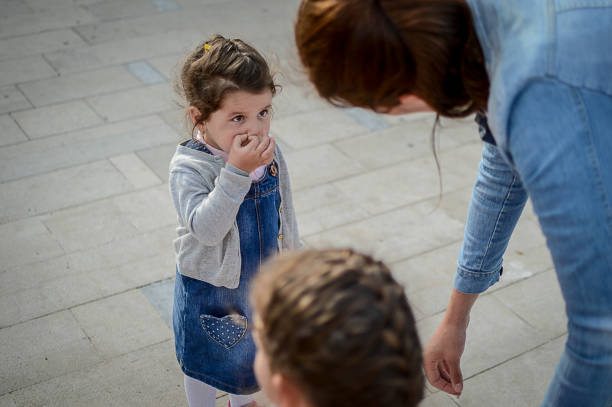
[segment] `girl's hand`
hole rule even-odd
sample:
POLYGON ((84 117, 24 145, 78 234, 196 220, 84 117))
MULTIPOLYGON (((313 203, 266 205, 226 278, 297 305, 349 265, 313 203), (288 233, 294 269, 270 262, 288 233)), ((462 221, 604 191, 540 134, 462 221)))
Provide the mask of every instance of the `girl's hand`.
POLYGON ((244 171, 249 173, 261 166, 269 164, 273 160, 274 154, 275 142, 273 138, 266 136, 259 137, 257 136, 250 136, 245 134, 241 134, 234 137, 229 154, 228 163, 244 171))

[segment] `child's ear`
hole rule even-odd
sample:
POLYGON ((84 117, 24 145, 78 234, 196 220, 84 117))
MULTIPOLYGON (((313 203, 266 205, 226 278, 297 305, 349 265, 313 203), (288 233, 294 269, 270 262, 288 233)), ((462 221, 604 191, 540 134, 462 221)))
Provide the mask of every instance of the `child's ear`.
POLYGON ((200 120, 201 116, 201 112, 197 108, 193 106, 189 106, 188 111, 193 124, 197 123, 200 120))
POLYGON ((275 402, 278 407, 290 407, 307 406, 309 405, 300 389, 292 380, 280 373, 274 373, 271 378, 271 385, 275 394, 276 398, 275 402))

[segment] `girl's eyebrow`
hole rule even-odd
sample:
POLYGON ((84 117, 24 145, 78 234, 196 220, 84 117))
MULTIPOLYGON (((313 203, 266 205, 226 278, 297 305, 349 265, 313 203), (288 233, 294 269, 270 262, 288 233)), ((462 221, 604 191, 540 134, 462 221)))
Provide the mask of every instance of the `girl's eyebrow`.
MULTIPOLYGON (((228 116, 240 115, 244 115, 244 112, 237 111, 229 114, 228 116)), ((268 105, 261 109, 260 110, 270 109, 272 106, 272 104, 268 104, 268 105)))

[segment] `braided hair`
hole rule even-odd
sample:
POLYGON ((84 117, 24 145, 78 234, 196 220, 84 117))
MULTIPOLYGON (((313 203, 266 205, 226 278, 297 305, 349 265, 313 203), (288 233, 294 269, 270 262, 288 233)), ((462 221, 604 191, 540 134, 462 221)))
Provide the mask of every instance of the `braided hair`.
POLYGON ((271 372, 280 372, 294 381, 315 406, 319 407, 334 406, 416 406, 423 396, 424 381, 421 366, 421 347, 416 331, 414 318, 403 289, 394 279, 385 264, 370 257, 350 250, 310 250, 281 256, 266 267, 255 280, 251 296, 260 326, 257 330, 261 345, 268 356, 271 372))

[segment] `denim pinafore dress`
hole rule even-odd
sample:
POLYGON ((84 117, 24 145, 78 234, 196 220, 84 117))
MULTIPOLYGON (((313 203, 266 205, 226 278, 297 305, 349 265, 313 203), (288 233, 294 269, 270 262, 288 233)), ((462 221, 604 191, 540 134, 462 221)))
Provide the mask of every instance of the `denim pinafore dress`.
MULTIPOLYGON (((220 390, 236 394, 249 394, 259 390, 253 370, 255 347, 250 331, 252 324, 252 313, 249 302, 249 286, 261 263, 278 251, 279 217, 280 199, 277 164, 272 162, 260 180, 253 182, 240 207, 236 218, 240 239, 241 273, 238 287, 234 289, 220 287, 176 273, 173 313, 173 322, 177 360, 185 374, 208 384, 220 390)), ((185 146, 210 153, 205 146, 190 140, 185 146)))

